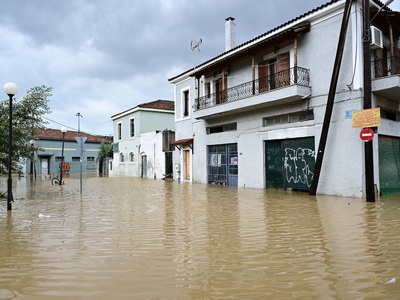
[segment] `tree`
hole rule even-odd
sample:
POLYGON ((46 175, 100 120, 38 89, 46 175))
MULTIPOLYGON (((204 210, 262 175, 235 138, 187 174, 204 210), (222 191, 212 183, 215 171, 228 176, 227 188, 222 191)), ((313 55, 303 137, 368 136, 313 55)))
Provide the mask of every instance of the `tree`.
POLYGON ((112 158, 113 156, 113 144, 109 143, 108 143, 103 140, 100 145, 100 150, 97 157, 97 161, 99 162, 99 168, 101 174, 103 170, 103 162, 105 158, 112 158))
MULTIPOLYGON (((18 170, 18 166, 17 162, 30 157, 32 152, 38 150, 38 148, 31 145, 28 141, 34 138, 34 136, 44 129, 47 122, 41 117, 51 112, 48 104, 52 95, 52 88, 43 85, 34 87, 28 90, 27 94, 19 101, 13 100, 13 133, 12 142, 13 164, 12 166, 14 171, 18 170)), ((8 142, 9 128, 9 100, 0 101, 0 140, 2 141, 0 144, 0 173, 4 173, 7 169, 8 163, 8 142)))

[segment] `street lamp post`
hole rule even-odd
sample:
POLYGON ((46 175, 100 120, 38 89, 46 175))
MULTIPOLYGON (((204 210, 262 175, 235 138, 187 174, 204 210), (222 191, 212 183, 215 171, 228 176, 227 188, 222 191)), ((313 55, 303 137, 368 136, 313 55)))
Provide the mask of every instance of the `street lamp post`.
POLYGON ((59 185, 62 185, 63 183, 63 174, 64 156, 64 147, 65 133, 67 132, 67 128, 65 127, 63 127, 60 129, 63 135, 62 140, 62 150, 61 159, 60 172, 60 176, 59 185))
POLYGON ((8 171, 7 192, 7 209, 8 211, 12 210, 13 195, 12 192, 12 99, 14 95, 18 92, 18 87, 15 83, 9 82, 5 84, 3 88, 5 93, 9 96, 9 130, 8 151, 9 151, 8 156, 8 171))
MULTIPOLYGON (((33 175, 34 163, 34 150, 32 150, 31 156, 30 167, 30 175, 33 175)), ((30 144, 33 149, 34 146, 35 142, 34 140, 30 140, 30 144)))

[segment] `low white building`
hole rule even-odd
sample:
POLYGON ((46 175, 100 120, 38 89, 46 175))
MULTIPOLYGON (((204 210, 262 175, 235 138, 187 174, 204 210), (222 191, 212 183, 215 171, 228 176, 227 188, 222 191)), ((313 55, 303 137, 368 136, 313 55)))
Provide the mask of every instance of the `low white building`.
POLYGON ((163 136, 174 131, 174 102, 166 100, 156 100, 156 101, 145 103, 112 116, 114 131, 114 155, 110 175, 121 176, 128 176, 150 178, 161 178, 165 174, 172 173, 172 153, 167 149, 163 149, 163 136))

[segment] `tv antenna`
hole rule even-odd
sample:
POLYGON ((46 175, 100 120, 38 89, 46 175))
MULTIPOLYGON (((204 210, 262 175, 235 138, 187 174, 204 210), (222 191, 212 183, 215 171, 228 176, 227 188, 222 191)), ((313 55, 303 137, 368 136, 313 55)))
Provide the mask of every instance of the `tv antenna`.
POLYGON ((202 40, 201 37, 199 41, 196 41, 198 42, 192 40, 190 46, 191 49, 193 53, 193 64, 195 68, 195 54, 196 52, 200 52, 200 45, 202 44, 202 40))
POLYGON ((192 40, 191 43, 191 45, 190 46, 193 52, 200 52, 200 48, 199 48, 202 42, 202 41, 201 37, 200 40, 196 42, 192 40))

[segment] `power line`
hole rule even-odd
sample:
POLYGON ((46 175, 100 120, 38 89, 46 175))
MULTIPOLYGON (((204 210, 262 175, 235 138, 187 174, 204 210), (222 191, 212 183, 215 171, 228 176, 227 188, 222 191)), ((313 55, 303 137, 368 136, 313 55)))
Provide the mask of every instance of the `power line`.
MULTIPOLYGON (((67 125, 61 123, 50 119, 45 117, 41 117, 49 121, 65 127, 74 131, 78 131, 77 129, 67 125)), ((85 131, 86 134, 89 134, 95 136, 111 136, 113 135, 107 134, 98 134, 87 132, 85 131)), ((102 123, 97 123, 100 124, 104 124, 102 123)), ((105 122, 103 123, 108 123, 106 122, 105 122)), ((92 125, 94 125, 93 123, 92 125)))
POLYGON ((55 123, 62 126, 66 127, 75 131, 77 131, 77 129, 67 125, 61 123, 50 119, 42 116, 42 118, 54 123, 55 123))

